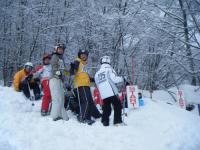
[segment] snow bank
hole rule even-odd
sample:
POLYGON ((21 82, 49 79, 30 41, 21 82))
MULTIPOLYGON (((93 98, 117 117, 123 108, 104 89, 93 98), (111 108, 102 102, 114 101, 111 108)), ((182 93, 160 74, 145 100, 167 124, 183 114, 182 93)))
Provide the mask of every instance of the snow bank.
POLYGON ((199 132, 200 128, 200 117, 184 110, 179 109, 175 106, 168 105, 158 101, 154 102, 147 98, 145 98, 145 107, 136 110, 130 109, 127 110, 128 116, 125 120, 128 125, 124 126, 116 127, 112 125, 108 127, 103 127, 98 119, 93 126, 78 123, 73 115, 70 115, 70 121, 61 121, 53 122, 50 117, 40 117, 40 102, 36 102, 34 107, 32 107, 30 102, 25 100, 25 98, 19 93, 14 92, 11 88, 0 87, 0 150, 80 150, 112 150, 180 150, 198 150, 200 147, 200 136, 199 132))

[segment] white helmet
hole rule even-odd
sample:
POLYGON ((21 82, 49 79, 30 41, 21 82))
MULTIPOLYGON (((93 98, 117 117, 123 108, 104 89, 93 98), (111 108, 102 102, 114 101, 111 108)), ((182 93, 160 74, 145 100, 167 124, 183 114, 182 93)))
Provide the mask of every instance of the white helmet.
POLYGON ((33 68, 33 64, 31 62, 27 62, 26 64, 25 62, 24 68, 31 67, 29 68, 33 68))
POLYGON ((103 64, 110 64, 111 62, 110 56, 103 56, 102 58, 101 56, 100 63, 103 64))

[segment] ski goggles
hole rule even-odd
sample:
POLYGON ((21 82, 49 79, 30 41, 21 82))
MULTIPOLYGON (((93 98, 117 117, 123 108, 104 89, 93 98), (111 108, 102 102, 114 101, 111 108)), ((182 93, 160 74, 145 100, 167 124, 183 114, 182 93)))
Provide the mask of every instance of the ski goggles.
POLYGON ((33 70, 33 67, 31 66, 25 66, 25 69, 30 72, 31 71, 33 70))

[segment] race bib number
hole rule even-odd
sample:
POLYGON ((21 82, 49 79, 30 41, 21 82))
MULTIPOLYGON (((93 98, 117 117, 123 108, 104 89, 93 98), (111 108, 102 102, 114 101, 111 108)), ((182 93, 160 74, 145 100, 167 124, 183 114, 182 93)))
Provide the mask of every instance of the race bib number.
POLYGON ((85 66, 82 68, 82 72, 89 73, 89 70, 87 66, 85 66))
POLYGON ((103 72, 99 74, 98 73, 98 77, 99 83, 105 82, 106 80, 106 76, 105 72, 103 72))
POLYGON ((65 66, 64 68, 64 63, 62 59, 59 59, 59 68, 60 70, 64 70, 65 66))

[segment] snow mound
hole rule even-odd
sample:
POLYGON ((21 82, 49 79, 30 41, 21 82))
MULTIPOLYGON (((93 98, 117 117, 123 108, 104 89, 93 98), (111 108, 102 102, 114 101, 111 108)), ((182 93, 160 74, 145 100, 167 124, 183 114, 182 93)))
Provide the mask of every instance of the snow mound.
POLYGON ((154 102, 147 98, 145 98, 145 106, 137 110, 131 109, 127 109, 128 117, 125 118, 125 122, 129 125, 116 127, 112 125, 108 127, 103 127, 98 119, 93 126, 78 123, 73 115, 70 113, 70 121, 62 121, 53 122, 50 117, 40 117, 40 107, 41 101, 35 102, 35 107, 31 107, 31 103, 24 98, 21 93, 14 92, 12 88, 0 87, 0 150, 77 150, 102 150, 100 149, 109 150, 177 150, 198 150, 200 147, 200 117, 184 110, 178 108, 158 101, 154 102))

